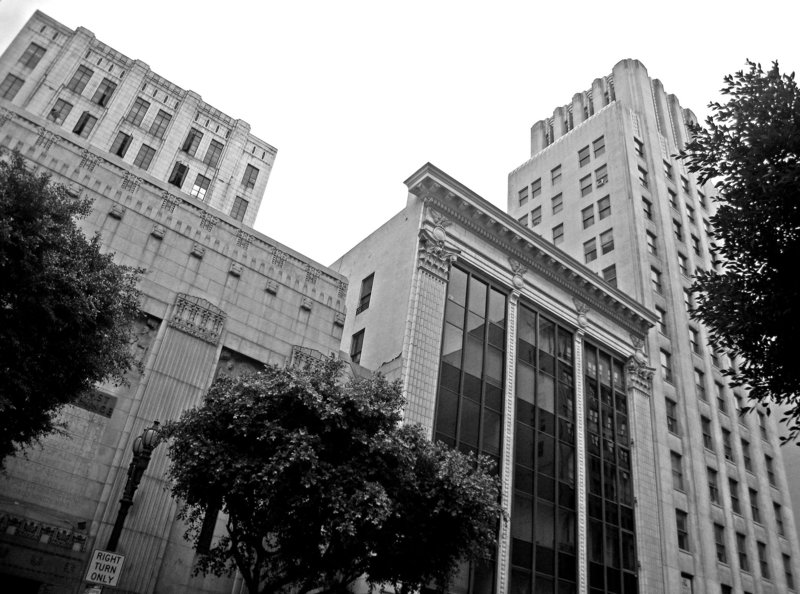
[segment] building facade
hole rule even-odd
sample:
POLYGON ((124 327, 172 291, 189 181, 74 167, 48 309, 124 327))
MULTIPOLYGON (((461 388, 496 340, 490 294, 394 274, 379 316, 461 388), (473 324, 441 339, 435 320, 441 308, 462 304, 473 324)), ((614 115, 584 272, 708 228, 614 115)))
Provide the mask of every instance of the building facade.
POLYGON ((185 90, 155 73, 143 62, 129 58, 95 38, 91 32, 79 26, 74 31, 37 10, 0 58, 0 98, 50 122, 63 133, 74 135, 77 144, 106 152, 103 156, 141 178, 165 182, 173 193, 195 198, 252 227, 278 150, 250 133, 250 124, 227 115, 203 101, 196 92, 185 90))
POLYGON ((759 410, 744 416, 737 414, 748 398, 744 389, 730 389, 721 371, 734 362, 708 346, 706 328, 689 318, 692 301, 689 289, 694 271, 713 267, 709 218, 714 214, 713 185, 702 185, 675 155, 689 139, 687 125, 697 119, 636 60, 622 60, 609 75, 593 81, 589 90, 575 94, 569 104, 556 108, 551 117, 535 123, 531 130, 531 158, 509 174, 508 211, 516 220, 583 263, 608 282, 658 314, 657 330, 648 335, 646 351, 659 369, 653 380, 653 410, 658 516, 662 527, 658 571, 663 572, 663 586, 642 592, 757 593, 794 591, 800 565, 797 535, 775 420, 759 410))
POLYGON ((429 163, 408 179, 409 197, 404 209, 331 266, 350 279, 343 344, 355 362, 402 380, 407 400, 405 420, 421 424, 431 436, 466 452, 478 452, 496 459, 502 486, 502 501, 510 520, 501 526, 496 556, 491 562, 464 568, 449 591, 461 593, 525 592, 582 593, 599 580, 608 582, 608 592, 655 592, 661 587, 661 574, 638 569, 656 565, 661 523, 652 494, 655 488, 650 368, 641 349, 649 328, 657 321, 652 313, 600 279, 589 270, 429 163), (609 514, 604 522, 596 516, 604 510, 609 514))

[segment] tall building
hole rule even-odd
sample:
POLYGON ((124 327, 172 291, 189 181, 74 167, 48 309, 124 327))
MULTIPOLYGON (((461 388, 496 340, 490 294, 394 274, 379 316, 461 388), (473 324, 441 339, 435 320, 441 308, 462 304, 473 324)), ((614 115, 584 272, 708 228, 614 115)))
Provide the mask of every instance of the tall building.
POLYGON ((0 57, 0 98, 50 122, 64 134, 70 134, 76 146, 103 150, 106 160, 140 178, 165 182, 170 191, 203 202, 248 225, 253 225, 278 150, 251 134, 249 123, 229 116, 205 102, 196 92, 183 89, 155 73, 143 62, 129 58, 95 38, 94 34, 80 26, 73 31, 38 10, 0 57))
MULTIPOLYGON (((714 213, 713 186, 700 184, 675 155, 689 139, 687 124, 697 119, 636 60, 622 60, 609 75, 594 80, 588 90, 575 94, 569 104, 555 108, 552 117, 536 122, 531 129, 531 158, 509 174, 508 211, 514 218, 583 263, 609 283, 658 314, 657 330, 648 334, 646 351, 658 368, 653 384, 653 410, 655 461, 654 492, 639 494, 658 503, 658 525, 637 527, 653 532, 658 555, 639 555, 642 573, 663 576, 663 584, 642 592, 794 592, 800 565, 800 552, 775 420, 759 411, 741 417, 737 411, 746 403, 746 391, 729 388, 721 370, 736 363, 707 346, 707 329, 689 318, 691 277, 695 271, 712 267, 709 217, 714 213)), ((616 591, 599 580, 590 584, 590 592, 616 591)), ((596 508, 595 520, 608 522, 608 514, 596 508)), ((590 455, 589 482, 598 480, 590 455)), ((589 563, 601 560, 603 547, 590 547, 598 556, 589 563)))
MULTIPOLYGON (((37 11, 0 60, 0 152, 5 159, 12 148, 19 151, 31 165, 69 188, 69 192, 93 198, 93 212, 79 223, 89 236, 99 232, 104 247, 119 263, 145 268, 140 284, 142 317, 137 324, 135 350, 143 368, 129 372, 127 386, 102 385, 61 412, 66 431, 46 437, 41 444, 6 462, 7 473, 0 477, 0 591, 18 594, 83 594, 92 551, 107 548, 126 484, 133 444, 146 426, 177 419, 183 410, 199 404, 210 382, 219 374, 237 374, 265 363, 288 364, 299 358, 338 355, 344 320, 345 277, 250 228, 239 219, 252 221, 267 180, 275 150, 247 133, 247 125, 225 115, 95 39, 83 28, 74 32, 37 11), (171 177, 178 161, 189 167, 188 182, 206 174, 210 181, 204 196, 181 191, 171 177), (149 170, 137 162, 143 143, 155 148, 149 170), (215 142, 222 147, 218 160, 209 163, 192 155, 206 155, 215 142), (251 203, 247 211, 230 212, 231 202, 241 195, 251 203), (260 171, 249 188, 241 179, 250 166, 260 171), (130 137, 128 154, 115 141, 126 133, 130 137), (150 106, 135 113, 146 114, 130 122, 130 111, 147 102, 150 106), (53 117, 54 107, 67 102, 74 107, 57 109, 64 117, 53 117)), ((183 537, 185 526, 177 517, 177 505, 165 487, 166 448, 157 447, 135 495, 116 550, 125 559, 113 591, 123 594, 180 593, 228 593, 242 588, 233 578, 192 578, 194 552, 183 537)), ((223 518, 217 519, 217 532, 224 532, 223 518)))

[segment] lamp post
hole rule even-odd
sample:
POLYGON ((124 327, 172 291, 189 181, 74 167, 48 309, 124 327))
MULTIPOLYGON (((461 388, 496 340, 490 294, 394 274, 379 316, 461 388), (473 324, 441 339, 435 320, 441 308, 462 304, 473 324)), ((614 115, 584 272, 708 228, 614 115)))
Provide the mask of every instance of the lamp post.
POLYGON ((112 552, 116 550, 126 517, 133 502, 133 496, 150 461, 152 452, 159 442, 159 421, 154 421, 152 426, 146 429, 135 439, 132 447, 133 453, 133 458, 128 469, 127 478, 123 494, 119 502, 120 506, 116 519, 106 550, 112 552))

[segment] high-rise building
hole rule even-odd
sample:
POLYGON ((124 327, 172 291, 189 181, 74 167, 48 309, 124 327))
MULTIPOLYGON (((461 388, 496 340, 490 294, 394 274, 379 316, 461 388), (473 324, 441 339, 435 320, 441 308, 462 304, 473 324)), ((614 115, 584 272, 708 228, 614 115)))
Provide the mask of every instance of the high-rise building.
POLYGON ((251 134, 249 123, 229 116, 203 101, 196 92, 183 89, 155 73, 143 62, 129 58, 95 38, 94 34, 82 27, 73 30, 37 11, 0 57, 0 98, 46 120, 65 134, 69 134, 77 146, 102 150, 107 161, 137 177, 165 182, 169 191, 203 202, 252 227, 278 150, 251 134))
MULTIPOLYGON (((748 397, 743 388, 730 389, 721 371, 736 362, 708 346, 706 328, 689 318, 693 300, 689 291, 694 271, 714 267, 709 221, 714 211, 712 184, 702 185, 675 156, 690 136, 687 124, 697 119, 636 60, 622 60, 609 75, 594 80, 589 90, 575 94, 569 104, 555 108, 552 117, 536 122, 531 129, 531 158, 509 174, 508 211, 514 218, 592 269, 595 273, 657 314, 657 329, 648 335, 646 351, 657 370, 653 384, 654 446, 657 452, 652 492, 637 492, 639 506, 657 501, 658 525, 636 527, 654 534, 656 551, 639 551, 640 572, 654 576, 663 573, 663 582, 642 592, 793 592, 800 567, 800 553, 775 421, 758 410, 742 417, 738 413, 748 397)), ((601 581, 590 582, 590 592, 615 591, 601 581)), ((590 465, 585 468, 591 484, 600 467, 590 465)), ((602 556, 603 544, 589 548, 602 556)))

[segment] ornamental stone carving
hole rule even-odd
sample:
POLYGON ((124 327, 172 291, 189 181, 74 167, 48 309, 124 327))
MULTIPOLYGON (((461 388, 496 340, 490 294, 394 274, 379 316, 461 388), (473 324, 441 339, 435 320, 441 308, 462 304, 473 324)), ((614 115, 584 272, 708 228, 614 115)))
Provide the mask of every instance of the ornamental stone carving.
POLYGON ((109 216, 118 220, 123 218, 126 209, 122 205, 114 204, 109 212, 109 216))
POLYGON ((589 308, 585 303, 581 302, 576 299, 573 299, 577 314, 577 324, 581 330, 585 330, 588 326, 588 318, 589 308))
POLYGON ((58 135, 55 134, 43 128, 38 128, 38 136, 34 146, 40 146, 44 152, 48 151, 55 142, 57 144, 58 135))
POLYGON ((419 251, 418 256, 419 266, 423 269, 444 281, 448 280, 450 265, 458 256, 462 252, 455 248, 448 247, 444 240, 440 240, 430 231, 426 229, 421 229, 420 234, 419 251))
POLYGON ((196 257, 201 259, 205 256, 206 248, 200 244, 195 242, 192 247, 191 254, 196 257))
POLYGON ((521 290, 525 284, 524 276, 527 271, 527 267, 526 267, 518 261, 513 258, 508 259, 512 272, 512 283, 516 290, 521 290))
POLYGON ((246 249, 250 246, 253 240, 253 236, 241 230, 237 230, 237 246, 246 249))
POLYGON ((212 215, 206 212, 201 215, 200 228, 210 232, 213 230, 218 222, 218 219, 212 215))
POLYGON ((161 209, 172 213, 177 205, 181 202, 179 198, 173 195, 166 191, 163 191, 161 195, 162 200, 161 209))
POLYGON ((129 191, 131 193, 135 193, 139 188, 143 180, 130 172, 126 171, 123 177, 123 181, 121 185, 121 189, 129 191))
POLYGON ((643 352, 637 349, 634 355, 629 358, 625 366, 627 380, 626 384, 630 390, 635 389, 647 396, 651 396, 652 386, 652 380, 655 370, 654 368, 650 367, 646 364, 647 360, 643 352))
POLYGON ((237 278, 241 276, 243 271, 243 265, 239 263, 235 262, 231 262, 230 268, 229 270, 229 274, 237 278))
POLYGON ((166 228, 162 225, 157 223, 153 225, 153 229, 150 234, 157 239, 163 239, 166 232, 166 228))
POLYGON ((89 172, 93 172, 96 166, 101 159, 96 155, 92 153, 87 149, 83 149, 81 156, 82 158, 78 168, 86 168, 89 172))
POLYGON ((14 113, 4 108, 0 108, 0 127, 2 127, 8 120, 14 118, 14 113))
POLYGON ((175 307, 168 325, 212 344, 217 344, 222 333, 226 317, 223 311, 206 300, 198 297, 194 297, 180 292, 177 296, 175 307))

